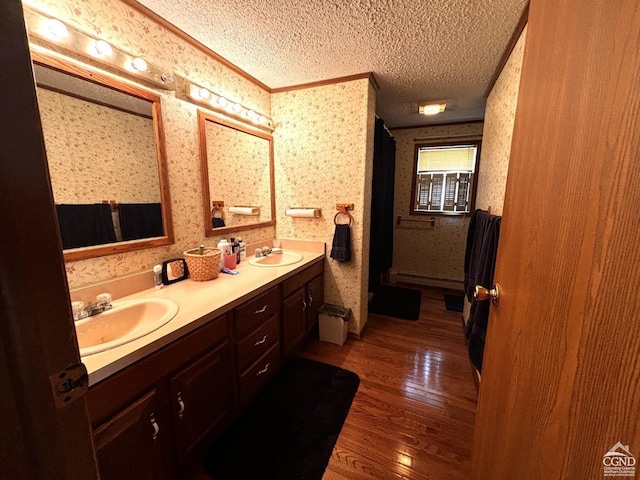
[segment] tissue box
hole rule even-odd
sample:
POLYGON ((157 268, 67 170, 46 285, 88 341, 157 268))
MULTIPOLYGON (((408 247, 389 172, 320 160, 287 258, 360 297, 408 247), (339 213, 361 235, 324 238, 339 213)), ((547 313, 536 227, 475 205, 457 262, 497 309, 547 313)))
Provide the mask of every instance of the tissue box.
POLYGON ((350 317, 351 309, 340 306, 329 304, 323 304, 319 310, 319 340, 328 342, 343 346, 348 334, 348 322, 350 317))

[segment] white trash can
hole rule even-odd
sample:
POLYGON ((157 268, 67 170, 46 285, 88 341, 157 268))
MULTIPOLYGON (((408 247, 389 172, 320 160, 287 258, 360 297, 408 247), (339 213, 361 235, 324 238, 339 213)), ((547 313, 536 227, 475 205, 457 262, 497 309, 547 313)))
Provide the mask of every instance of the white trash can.
POLYGON ((319 340, 328 342, 343 346, 348 334, 348 324, 351 312, 350 308, 346 308, 341 306, 329 304, 323 304, 318 311, 319 315, 319 340))

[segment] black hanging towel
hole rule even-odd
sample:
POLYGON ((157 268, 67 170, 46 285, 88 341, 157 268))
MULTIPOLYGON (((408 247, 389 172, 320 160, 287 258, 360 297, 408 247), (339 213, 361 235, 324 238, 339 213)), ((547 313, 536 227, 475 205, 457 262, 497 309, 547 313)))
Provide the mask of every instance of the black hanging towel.
POLYGON ((343 262, 349 261, 351 258, 351 249, 350 226, 347 224, 335 224, 335 230, 330 257, 338 261, 343 262))

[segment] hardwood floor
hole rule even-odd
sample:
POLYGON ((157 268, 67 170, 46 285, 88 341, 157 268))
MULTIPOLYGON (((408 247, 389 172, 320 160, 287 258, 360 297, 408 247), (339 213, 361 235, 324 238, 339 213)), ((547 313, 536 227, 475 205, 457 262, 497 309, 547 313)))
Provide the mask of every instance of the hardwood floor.
MULTIPOLYGON (((362 340, 347 339, 343 347, 311 339, 300 352, 301 356, 342 367, 360 375, 360 385, 325 472, 324 480, 358 479, 458 480, 470 477, 471 444, 477 398, 461 324, 461 313, 446 310, 443 297, 447 290, 426 287, 408 286, 422 291, 421 315, 416 322, 375 315, 370 315, 362 340)), ((200 480, 211 479, 200 471, 196 478, 200 480)))
POLYGON ((470 477, 470 454, 477 397, 461 325, 461 313, 446 311, 443 296, 446 290, 411 286, 422 291, 421 317, 415 322, 370 314, 363 340, 348 340, 343 347, 315 340, 306 345, 300 356, 332 364, 356 372, 360 377, 360 385, 324 476, 324 480, 374 478, 459 480, 470 477))

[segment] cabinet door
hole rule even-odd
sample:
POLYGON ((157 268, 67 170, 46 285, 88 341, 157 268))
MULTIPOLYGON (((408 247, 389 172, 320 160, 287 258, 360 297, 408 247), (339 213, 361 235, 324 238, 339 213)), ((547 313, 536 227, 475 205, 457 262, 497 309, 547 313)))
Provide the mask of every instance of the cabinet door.
POLYGON ((282 337, 283 351, 285 355, 291 352, 305 334, 306 323, 307 297, 305 288, 304 287, 297 290, 283 301, 282 308, 282 337))
POLYGON ((324 275, 320 275, 311 280, 307 285, 307 308, 306 327, 305 331, 308 332, 314 327, 318 320, 318 311, 324 302, 324 275))
POLYGON ((227 341, 225 343, 185 368, 171 378, 170 385, 179 458, 183 458, 198 443, 200 439, 223 421, 233 408, 233 393, 231 352, 227 341))
POLYGON ((166 388, 161 391, 154 389, 101 425, 94 431, 94 439, 101 480, 121 480, 127 478, 134 478, 138 480, 150 480, 170 478, 174 465, 172 454, 172 430, 166 404, 167 393, 166 388))

